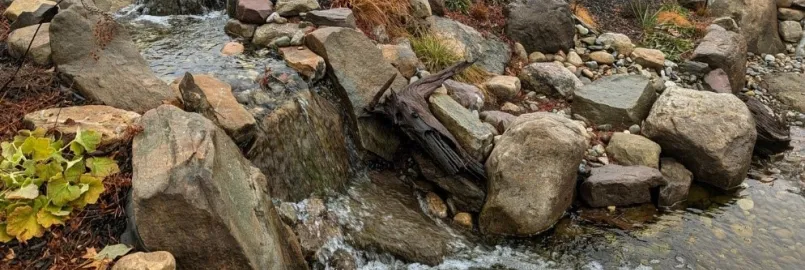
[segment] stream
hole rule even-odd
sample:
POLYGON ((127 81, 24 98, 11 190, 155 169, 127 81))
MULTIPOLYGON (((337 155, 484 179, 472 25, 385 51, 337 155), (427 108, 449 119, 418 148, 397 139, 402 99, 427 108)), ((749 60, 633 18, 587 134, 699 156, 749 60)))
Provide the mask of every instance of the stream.
MULTIPOLYGON (((612 214, 606 209, 582 209, 575 211, 557 224, 556 228, 542 235, 526 239, 490 240, 445 259, 444 263, 435 267, 401 262, 390 256, 355 250, 338 239, 329 244, 343 246, 357 257, 361 269, 685 269, 800 269, 805 261, 805 163, 805 129, 792 126, 793 150, 766 160, 756 160, 743 187, 727 195, 694 184, 684 208, 669 212, 659 212, 651 206, 616 209, 612 214), (593 220, 617 220, 609 225, 590 223, 591 217, 601 217, 593 220)), ((211 74, 233 86, 233 91, 261 91, 258 81, 267 66, 284 66, 283 61, 267 49, 248 48, 245 54, 237 56, 222 56, 220 51, 224 44, 232 40, 223 31, 227 18, 223 12, 213 12, 203 16, 181 16, 159 17, 136 15, 134 6, 123 10, 118 18, 130 31, 142 54, 157 75, 168 83, 186 72, 211 74)), ((338 197, 327 201, 337 209, 338 197)))

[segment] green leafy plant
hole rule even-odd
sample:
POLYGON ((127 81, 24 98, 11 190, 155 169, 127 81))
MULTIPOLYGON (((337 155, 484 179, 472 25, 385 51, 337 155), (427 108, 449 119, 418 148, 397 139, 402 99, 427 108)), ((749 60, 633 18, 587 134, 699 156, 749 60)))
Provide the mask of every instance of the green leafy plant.
POLYGON ((466 14, 471 6, 473 4, 471 0, 446 0, 445 3, 445 7, 450 10, 452 11, 461 12, 466 14))
POLYGON ((102 182, 106 177, 119 172, 119 167, 112 158, 93 156, 101 140, 101 135, 95 131, 78 129, 74 139, 66 145, 62 140, 48 134, 42 128, 33 131, 23 130, 9 142, 0 143, 1 152, 0 159, 0 242, 8 242, 15 238, 20 241, 24 242, 34 237, 41 237, 47 229, 55 225, 63 225, 73 212, 82 209, 89 204, 94 204, 105 189, 102 182))
POLYGON ((649 48, 657 49, 663 52, 668 60, 677 62, 682 60, 684 54, 693 50, 695 46, 694 42, 695 28, 680 27, 669 25, 662 25, 645 34, 641 42, 642 46, 649 48))

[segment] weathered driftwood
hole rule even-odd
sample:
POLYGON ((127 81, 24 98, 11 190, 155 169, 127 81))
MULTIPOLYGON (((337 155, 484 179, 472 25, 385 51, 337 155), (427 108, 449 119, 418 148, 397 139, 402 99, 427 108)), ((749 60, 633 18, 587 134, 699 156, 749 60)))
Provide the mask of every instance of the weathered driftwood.
POLYGON ((754 151, 756 154, 766 156, 782 152, 788 149, 791 139, 789 130, 785 123, 780 119, 774 116, 771 109, 755 98, 747 97, 743 100, 755 118, 757 134, 758 134, 754 151))
POLYGON ((393 76, 377 94, 367 108, 369 112, 383 115, 387 117, 411 139, 419 144, 447 174, 455 174, 461 172, 465 172, 479 180, 487 179, 482 165, 470 156, 462 149, 453 135, 448 131, 444 125, 435 118, 429 109, 427 100, 432 93, 442 85, 445 81, 473 64, 470 62, 461 62, 438 73, 421 79, 411 84, 399 91, 392 89, 385 99, 380 101, 397 75, 393 76))

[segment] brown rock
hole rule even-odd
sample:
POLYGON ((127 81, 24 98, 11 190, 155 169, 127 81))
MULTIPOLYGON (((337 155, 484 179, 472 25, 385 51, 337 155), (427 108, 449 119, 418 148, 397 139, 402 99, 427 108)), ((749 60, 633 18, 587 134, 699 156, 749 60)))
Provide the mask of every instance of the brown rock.
POLYGON ((267 18, 273 11, 273 5, 272 1, 268 0, 238 0, 236 14, 235 18, 244 23, 249 24, 256 24, 260 25, 265 23, 267 18))
POLYGON ((583 182, 580 188, 580 197, 591 207, 625 206, 651 202, 651 190, 663 184, 663 177, 659 170, 643 166, 623 166, 611 164, 601 167, 592 169, 591 176, 583 182))
POLYGON ((305 47, 285 47, 280 49, 280 51, 287 64, 302 75, 302 76, 311 81, 318 81, 324 77, 326 70, 326 64, 323 58, 314 53, 305 47))
POLYGON ((229 56, 238 55, 243 53, 245 49, 244 45, 238 42, 229 42, 223 46, 221 53, 224 55, 229 56))
POLYGON ((184 77, 173 82, 172 87, 180 92, 186 110, 200 113, 220 127, 238 144, 249 142, 254 135, 256 122, 254 118, 242 105, 238 103, 232 93, 232 89, 230 85, 215 78, 209 75, 192 75, 187 73, 184 77))
POLYGON ((27 114, 24 118, 24 122, 27 127, 32 129, 39 128, 49 129, 54 127, 67 139, 74 137, 78 129, 85 130, 92 130, 98 132, 101 136, 100 149, 111 149, 122 144, 127 142, 134 135, 133 128, 140 117, 138 113, 117 109, 109 106, 97 105, 87 105, 81 106, 47 109, 27 114))
POLYGON ((661 172, 663 175, 664 181, 664 185, 660 187, 658 205, 661 207, 671 207, 687 199, 693 176, 691 172, 685 168, 682 164, 671 158, 663 158, 661 161, 661 172))
POLYGON ((40 27, 37 25, 28 26, 23 28, 17 29, 10 33, 7 40, 10 55, 18 59, 23 57, 22 56, 27 52, 26 58, 31 59, 38 65, 46 66, 51 64, 50 29, 50 23, 45 23, 40 27), (36 32, 36 36, 34 37, 34 32, 36 32), (33 43, 30 42, 33 38, 33 43))
POLYGON ((117 261, 112 268, 112 270, 176 270, 176 263, 175 259, 171 253, 162 251, 148 253, 138 252, 124 256, 117 261))
POLYGON ((785 51, 785 47, 778 33, 778 28, 777 7, 775 1, 745 0, 747 1, 721 0, 713 0, 708 3, 707 9, 712 17, 716 17, 731 16, 741 28, 741 34, 744 38, 746 42, 748 51, 758 54, 761 53, 771 53, 773 54, 785 51))
POLYGON ((719 68, 710 72, 705 76, 704 80, 708 88, 714 92, 719 93, 734 93, 730 83, 728 74, 724 70, 719 68))
POLYGON ((627 166, 636 165, 645 166, 655 168, 659 168, 660 155, 661 149, 660 145, 642 136, 623 133, 614 133, 612 136, 606 149, 607 156, 612 159, 618 164, 627 166))
MULTIPOLYGON (((706 35, 698 46, 694 51, 692 58, 695 61, 707 63, 713 69, 720 69, 726 74, 729 79, 728 89, 731 89, 730 93, 739 93, 743 88, 745 84, 746 62, 746 41, 737 33, 726 30, 718 26, 710 26, 706 35)), ((718 85, 718 89, 723 89, 723 83, 718 85)), ((719 74, 711 72, 712 76, 716 76, 719 74)), ((717 79, 715 77, 710 79, 717 79)))
POLYGON ((665 56, 663 52, 655 49, 639 48, 635 48, 630 56, 635 60, 635 62, 645 67, 657 69, 662 69, 664 66, 665 56))
POLYGON ((401 74, 407 78, 411 78, 416 74, 418 69, 425 69, 424 65, 421 63, 411 47, 410 42, 405 41, 395 45, 385 44, 377 44, 378 48, 380 48, 384 58, 399 70, 401 74))
POLYGON ((457 213, 453 218, 453 222, 458 225, 465 229, 472 230, 474 226, 473 225, 472 216, 470 213, 462 212, 461 213, 457 213))

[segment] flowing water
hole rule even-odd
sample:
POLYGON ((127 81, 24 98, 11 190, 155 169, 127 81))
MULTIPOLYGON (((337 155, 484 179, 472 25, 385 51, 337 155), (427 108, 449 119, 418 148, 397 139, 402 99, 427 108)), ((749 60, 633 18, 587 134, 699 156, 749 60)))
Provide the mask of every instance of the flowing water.
MULTIPOLYGON (((474 247, 468 247, 432 269, 730 269, 803 269, 805 265, 805 193, 803 186, 805 175, 805 128, 792 128, 794 150, 765 161, 756 161, 748 179, 739 191, 725 194, 694 185, 688 201, 682 209, 670 212, 658 212, 650 206, 610 210, 578 209, 558 224, 554 230, 534 238, 510 240, 486 240, 474 247)), ((161 17, 141 16, 131 13, 118 17, 132 33, 144 56, 158 76, 168 82, 187 72, 212 74, 232 85, 235 92, 262 91, 258 83, 266 67, 283 68, 284 64, 270 50, 249 48, 243 56, 221 56, 220 49, 230 39, 223 31, 227 16, 217 11, 204 16, 181 16, 161 17)), ((426 265, 402 263, 387 255, 355 250, 344 243, 343 239, 333 239, 325 247, 346 249, 358 258, 358 264, 365 269, 431 269, 426 265)), ((331 208, 347 216, 353 214, 339 206, 339 198, 330 199, 331 208)))

